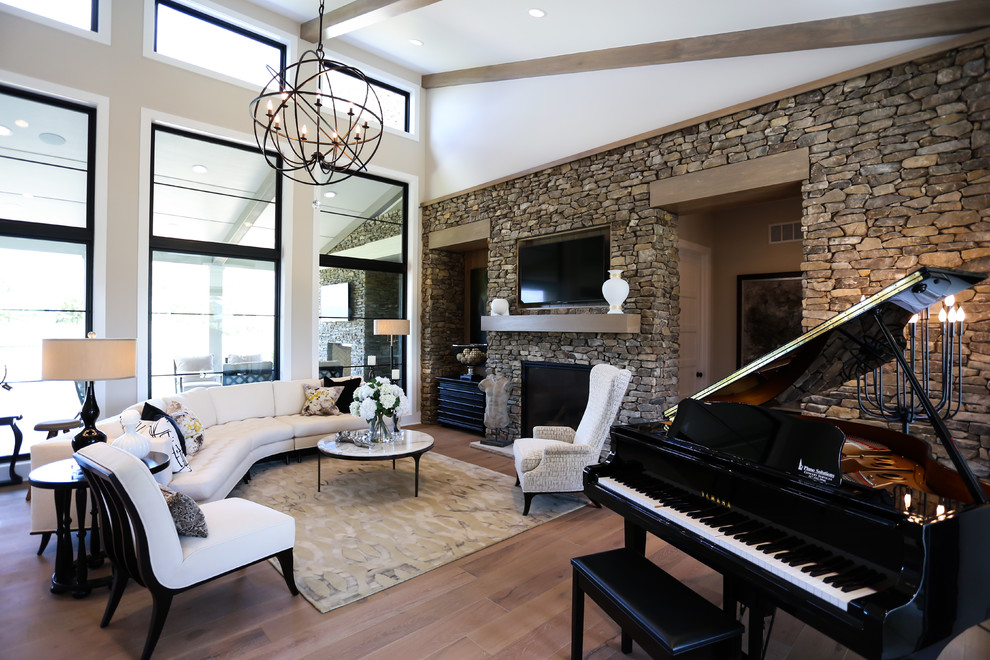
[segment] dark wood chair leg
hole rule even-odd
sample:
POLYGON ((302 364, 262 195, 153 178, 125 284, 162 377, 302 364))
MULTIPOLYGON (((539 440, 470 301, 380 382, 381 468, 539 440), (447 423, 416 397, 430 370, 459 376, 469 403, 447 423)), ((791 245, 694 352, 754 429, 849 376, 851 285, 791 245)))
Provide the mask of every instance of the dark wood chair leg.
POLYGON ((516 485, 518 487, 520 484, 520 479, 518 475, 517 476, 515 483, 515 487, 516 485))
POLYGON ((114 567, 112 577, 111 586, 111 590, 102 620, 99 627, 104 628, 109 624, 114 613, 120 601, 129 580, 129 575, 125 572, 114 567))
POLYGON ((294 596, 299 593, 294 580, 293 563, 293 549, 289 548, 277 554, 276 557, 279 563, 284 580, 291 594, 294 596))
POLYGON ((172 600, 173 596, 170 591, 152 591, 153 600, 152 617, 145 645, 141 656, 141 660, 150 660, 164 626, 172 600))
POLYGON ((571 660, 582 660, 583 650, 584 604, 584 594, 579 583, 579 577, 575 573, 572 577, 572 611, 571 634, 571 660))
POLYGON ((41 539, 39 548, 37 552, 39 556, 43 553, 47 546, 52 536, 52 532, 43 532, 41 535, 41 539))
POLYGON ((524 493, 524 505, 523 516, 528 515, 533 497, 535 496, 535 493, 524 493))

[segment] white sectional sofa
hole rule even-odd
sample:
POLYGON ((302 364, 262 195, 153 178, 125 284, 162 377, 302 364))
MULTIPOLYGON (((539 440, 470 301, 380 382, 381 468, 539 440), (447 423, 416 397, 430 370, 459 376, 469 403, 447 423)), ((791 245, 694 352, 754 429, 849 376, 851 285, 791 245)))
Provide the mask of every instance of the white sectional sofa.
MULTIPOLYGON (((165 411, 170 400, 177 401, 199 418, 204 428, 204 444, 199 452, 188 457, 192 471, 174 473, 168 487, 185 494, 202 503, 223 499, 258 460, 272 455, 313 447, 322 438, 340 431, 366 429, 368 425, 363 419, 347 414, 331 416, 307 416, 300 414, 305 401, 303 385, 319 386, 320 380, 272 381, 197 389, 160 399, 139 402, 130 407, 140 413, 146 403, 165 411)), ((52 491, 31 488, 32 533, 50 533, 56 529, 52 491)), ((32 446, 32 468, 73 455, 68 434, 32 446)), ((118 415, 101 421, 96 425, 112 440, 124 432, 118 415)))

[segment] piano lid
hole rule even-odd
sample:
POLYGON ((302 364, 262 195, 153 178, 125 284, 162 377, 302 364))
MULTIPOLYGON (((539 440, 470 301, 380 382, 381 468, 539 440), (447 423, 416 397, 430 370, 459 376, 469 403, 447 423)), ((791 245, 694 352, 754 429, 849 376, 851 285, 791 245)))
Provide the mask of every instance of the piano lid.
MULTIPOLYGON (((811 394, 825 394, 895 358, 875 317, 878 313, 885 326, 897 341, 904 343, 904 328, 911 316, 950 296, 973 286, 986 278, 986 274, 933 268, 922 268, 866 298, 788 343, 688 398, 709 401, 732 401, 756 405, 779 406, 800 400, 811 394)), ((672 420, 678 411, 676 405, 663 413, 665 418, 672 420)))

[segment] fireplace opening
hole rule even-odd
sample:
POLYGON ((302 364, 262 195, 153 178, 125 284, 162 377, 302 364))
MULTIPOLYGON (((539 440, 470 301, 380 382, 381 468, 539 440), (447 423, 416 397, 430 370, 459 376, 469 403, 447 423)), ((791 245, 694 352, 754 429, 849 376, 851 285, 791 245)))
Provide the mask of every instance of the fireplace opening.
POLYGON ((521 437, 532 437, 532 427, 544 425, 567 426, 576 429, 582 418, 588 399, 591 366, 546 362, 536 362, 522 361, 522 385, 521 437))

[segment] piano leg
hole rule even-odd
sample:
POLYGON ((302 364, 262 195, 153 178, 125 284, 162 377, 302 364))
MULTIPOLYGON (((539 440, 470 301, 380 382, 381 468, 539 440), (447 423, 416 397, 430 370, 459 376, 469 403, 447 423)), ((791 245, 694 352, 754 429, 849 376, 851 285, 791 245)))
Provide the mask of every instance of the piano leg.
POLYGON ((629 519, 625 519, 624 524, 624 535, 625 547, 638 553, 645 556, 646 542, 646 529, 633 523, 629 519))
POLYGON ((749 660, 762 660, 765 641, 765 618, 773 613, 775 607, 754 593, 747 592, 729 578, 723 575, 723 611, 731 613, 733 617, 738 616, 737 608, 740 603, 745 604, 748 610, 747 635, 747 651, 745 657, 749 660))

